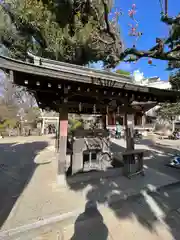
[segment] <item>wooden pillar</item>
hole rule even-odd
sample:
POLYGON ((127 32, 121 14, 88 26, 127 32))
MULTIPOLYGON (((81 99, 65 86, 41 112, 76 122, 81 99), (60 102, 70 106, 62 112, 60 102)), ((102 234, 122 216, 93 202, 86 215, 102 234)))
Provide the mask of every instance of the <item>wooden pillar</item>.
POLYGON ((59 152, 59 147, 60 139, 59 135, 60 137, 60 109, 59 111, 59 115, 57 127, 56 137, 56 141, 55 146, 57 152, 59 152))
POLYGON ((126 149, 129 150, 133 150, 134 148, 134 115, 132 114, 125 114, 124 121, 125 119, 125 126, 126 142, 126 149))
POLYGON ((102 121, 103 129, 105 129, 106 130, 108 126, 108 107, 106 107, 106 113, 102 115, 102 121))
POLYGON ((107 127, 109 124, 108 123, 109 117, 108 116, 108 112, 105 117, 105 129, 107 129, 107 127))
POLYGON ((64 104, 60 110, 59 119, 59 135, 58 139, 59 143, 58 154, 58 184, 63 185, 67 184, 66 183, 66 162, 67 144, 68 124, 68 109, 64 104))
POLYGON ((146 117, 145 113, 143 113, 142 118, 142 126, 144 129, 146 122, 146 117))
POLYGON ((41 131, 41 135, 45 134, 44 133, 45 122, 44 118, 42 118, 41 131))
POLYGON ((116 114, 117 113, 113 112, 113 125, 116 125, 116 114))
POLYGON ((173 133, 176 129, 175 128, 175 119, 173 119, 172 122, 172 131, 173 133))
POLYGON ((127 114, 127 124, 129 129, 130 127, 130 132, 132 137, 133 137, 134 131, 134 115, 132 114, 127 114))

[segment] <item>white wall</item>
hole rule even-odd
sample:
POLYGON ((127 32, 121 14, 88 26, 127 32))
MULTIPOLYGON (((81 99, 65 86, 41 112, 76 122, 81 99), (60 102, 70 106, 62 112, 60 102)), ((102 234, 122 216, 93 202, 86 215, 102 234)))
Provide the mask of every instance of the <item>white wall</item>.
POLYGON ((149 87, 153 87, 161 89, 171 89, 171 84, 167 81, 168 82, 162 81, 158 81, 160 82, 150 83, 148 85, 149 87))
MULTIPOLYGON (((133 81, 138 84, 145 86, 152 87, 160 89, 171 89, 171 84, 167 81, 160 81, 162 80, 158 77, 145 78, 143 72, 141 72, 138 70, 137 70, 133 72, 133 81)), ((146 112, 146 115, 151 116, 156 116, 156 112, 159 108, 159 106, 158 105, 146 112)))
POLYGON ((161 81, 161 79, 159 77, 155 76, 156 77, 145 78, 143 72, 140 72, 140 70, 135 70, 133 73, 133 81, 138 84, 151 87, 162 89, 171 89, 171 86, 169 82, 167 81, 161 81))

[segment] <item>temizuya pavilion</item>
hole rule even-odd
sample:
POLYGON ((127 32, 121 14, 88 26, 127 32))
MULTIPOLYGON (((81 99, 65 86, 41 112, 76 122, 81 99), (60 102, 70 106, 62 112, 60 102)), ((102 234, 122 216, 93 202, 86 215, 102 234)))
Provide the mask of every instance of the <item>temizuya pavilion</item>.
POLYGON ((134 102, 147 103, 152 107, 158 103, 167 102, 177 102, 180 96, 180 92, 176 91, 157 89, 130 83, 130 78, 128 77, 109 72, 100 71, 83 67, 41 58, 34 56, 34 64, 20 61, 2 56, 0 56, 0 68, 6 71, 9 71, 11 78, 15 84, 26 87, 28 91, 32 91, 36 98, 38 104, 40 108, 45 109, 49 108, 60 113, 59 124, 59 148, 60 154, 58 154, 58 179, 63 182, 65 178, 65 169, 67 140, 68 118, 68 113, 96 114, 94 113, 105 115, 108 113, 124 113, 125 115, 126 129, 130 129, 131 137, 132 138, 133 131, 132 116, 136 110, 133 106, 134 102))

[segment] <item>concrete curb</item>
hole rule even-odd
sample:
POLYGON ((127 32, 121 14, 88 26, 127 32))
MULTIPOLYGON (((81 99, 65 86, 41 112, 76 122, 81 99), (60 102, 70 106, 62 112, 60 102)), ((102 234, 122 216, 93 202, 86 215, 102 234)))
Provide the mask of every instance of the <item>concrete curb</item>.
MULTIPOLYGON (((80 208, 73 211, 58 215, 45 218, 41 220, 15 228, 8 230, 0 231, 0 240, 5 240, 14 237, 18 237, 16 236, 32 230, 36 230, 45 226, 59 222, 67 221, 73 219, 77 218, 83 211, 84 213, 84 207, 80 208)), ((98 207, 99 208, 107 207, 118 202, 125 201, 133 201, 141 196, 141 192, 137 193, 135 193, 130 195, 125 198, 124 197, 120 197, 111 201, 107 201, 103 207, 103 204, 98 207)), ((175 186, 180 185, 180 181, 178 181, 169 184, 152 189, 145 188, 143 191, 146 191, 147 194, 150 194, 154 192, 161 191, 164 189, 170 188, 175 186)), ((92 204, 92 205, 89 207, 93 209, 96 206, 92 204)))
POLYGON ((69 218, 75 217, 79 215, 84 209, 80 209, 70 212, 66 213, 52 217, 46 218, 42 220, 39 220, 35 222, 28 224, 15 228, 9 230, 1 231, 0 234, 0 240, 10 239, 8 238, 10 237, 14 237, 18 235, 18 234, 22 234, 26 232, 27 231, 34 230, 50 224, 51 224, 66 220, 69 218))

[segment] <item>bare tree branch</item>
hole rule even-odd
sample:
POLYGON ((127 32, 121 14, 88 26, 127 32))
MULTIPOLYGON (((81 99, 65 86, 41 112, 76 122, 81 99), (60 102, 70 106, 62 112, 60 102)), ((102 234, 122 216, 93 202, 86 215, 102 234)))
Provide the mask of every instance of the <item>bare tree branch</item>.
MULTIPOLYGON (((154 54, 154 51, 146 51, 138 50, 135 48, 129 48, 124 51, 124 52, 120 54, 120 60, 124 60, 128 55, 133 55, 137 57, 136 61, 137 60, 141 58, 147 57, 156 59, 172 61, 180 61, 180 54, 172 54, 172 50, 168 52, 163 52, 158 54, 154 54)), ((180 48, 180 45, 176 50, 177 52, 180 48)), ((128 60, 132 61, 131 58, 128 60)), ((175 51, 174 49, 173 51, 175 51)), ((127 59, 126 61, 128 61, 127 59)))
MULTIPOLYGON (((108 33, 110 37, 111 37, 113 41, 107 42, 109 41, 104 40, 101 38, 97 39, 100 40, 102 42, 103 42, 108 45, 115 44, 116 48, 120 50, 122 48, 122 44, 119 40, 117 35, 112 26, 109 20, 109 16, 108 18, 109 12, 109 8, 107 0, 101 0, 104 8, 103 15, 103 16, 105 23, 105 28, 100 28, 100 31, 103 32, 108 33)), ((94 8, 91 2, 91 6, 93 10, 94 8)))
POLYGON ((106 26, 106 30, 114 41, 115 43, 116 41, 116 34, 115 34, 111 25, 109 21, 109 20, 108 16, 109 12, 108 4, 106 0, 102 0, 102 1, 104 8, 104 18, 106 26))
MULTIPOLYGON (((180 44, 175 47, 170 51, 168 52, 173 52, 180 51, 180 44)), ((179 52, 179 54, 180 54, 180 53, 179 52)))
MULTIPOLYGON (((151 58, 163 60, 172 61, 180 61, 180 44, 177 44, 174 48, 172 45, 172 49, 169 51, 165 52, 164 49, 164 44, 167 44, 168 41, 171 40, 171 35, 168 39, 162 40, 161 39, 162 47, 161 51, 158 50, 158 44, 148 50, 138 50, 135 48, 130 48, 126 49, 123 53, 120 54, 120 60, 123 61, 121 60, 128 62, 137 61, 138 59, 146 57, 151 58), (130 55, 129 59, 125 57, 129 57, 128 56, 130 55)), ((161 20, 169 25, 174 26, 180 26, 180 13, 177 17, 173 18, 170 17, 164 14, 161 20)))
POLYGON ((175 18, 171 17, 167 16, 169 15, 164 15, 161 17, 161 21, 169 25, 176 24, 176 25, 180 25, 180 14, 178 14, 175 18))
POLYGON ((99 41, 107 45, 113 45, 114 43, 114 41, 110 41, 112 42, 106 40, 102 38, 97 34, 93 34, 95 35, 92 34, 92 37, 94 40, 99 41))

